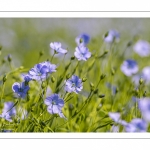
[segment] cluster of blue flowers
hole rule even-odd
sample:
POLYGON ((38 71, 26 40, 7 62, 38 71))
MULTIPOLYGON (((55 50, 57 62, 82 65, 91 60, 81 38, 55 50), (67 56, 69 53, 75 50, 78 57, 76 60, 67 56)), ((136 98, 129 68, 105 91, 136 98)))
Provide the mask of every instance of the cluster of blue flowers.
MULTIPOLYGON (((20 83, 16 82, 12 85, 12 89, 13 91, 17 96, 19 98, 25 99, 30 89, 29 84, 30 81, 34 80, 42 83, 44 81, 49 78, 50 74, 51 74, 57 70, 57 66, 55 64, 51 64, 51 62, 47 61, 40 63, 37 64, 27 72, 29 73, 23 76, 24 81, 20 83)), ((55 93, 51 95, 46 97, 44 101, 44 102, 47 106, 47 111, 51 114, 57 114, 62 118, 66 118, 63 113, 62 110, 65 104, 64 99, 60 98, 59 94, 55 93)), ((76 38, 77 46, 75 49, 75 51, 74 55, 77 59, 79 61, 84 60, 82 61, 87 61, 87 59, 91 57, 91 53, 86 46, 88 43, 90 39, 89 35, 83 34, 76 38)), ((69 79, 65 81, 65 86, 64 90, 69 93, 71 93, 73 92, 77 94, 83 89, 83 85, 82 81, 78 76, 74 75, 72 75, 69 79)), ((12 121, 10 117, 15 116, 16 112, 15 107, 13 107, 13 102, 7 102, 9 103, 5 103, 4 109, 2 114, 0 117, 4 118, 9 121, 12 121)), ((50 43, 50 47, 54 52, 54 54, 66 54, 68 51, 62 48, 61 43, 59 42, 52 42, 54 43, 50 43)))
MULTIPOLYGON (((57 72, 58 65, 52 63, 53 57, 58 54, 65 56, 68 52, 68 50, 64 48, 60 42, 51 42, 49 46, 53 53, 50 62, 49 60, 35 64, 35 66, 29 70, 27 74, 23 74, 23 81, 13 83, 12 88, 13 93, 15 98, 19 101, 23 99, 28 99, 29 94, 32 89, 32 83, 37 83, 40 87, 39 98, 37 94, 34 102, 41 102, 35 104, 36 107, 39 103, 40 112, 39 119, 46 111, 47 115, 54 117, 59 117, 67 120, 68 118, 64 111, 65 104, 69 98, 75 95, 78 96, 83 93, 83 78, 77 75, 75 68, 74 71, 67 76, 68 71, 65 66, 65 72, 63 77, 58 75, 58 78, 55 89, 55 92, 46 93, 48 89, 50 84, 53 83, 51 74, 57 72), (52 82, 49 83, 50 77, 52 82), (61 91, 63 87, 63 92, 61 91)), ((137 94, 133 99, 133 105, 136 104, 136 109, 138 109, 140 115, 135 116, 131 119, 126 121, 123 116, 121 112, 114 112, 112 103, 112 110, 107 112, 105 117, 107 116, 110 121, 111 117, 112 128, 111 128, 113 132, 118 132, 122 126, 124 132, 147 132, 150 121, 150 98, 145 96, 141 97, 137 97, 137 94)), ((125 75, 127 80, 131 78, 134 83, 133 86, 139 87, 139 83, 140 84, 144 82, 146 84, 150 84, 150 66, 143 67, 141 72, 139 72, 140 68, 135 60, 130 58, 123 61, 120 67, 121 73, 125 75), (142 79, 141 83, 139 81, 142 79)), ((75 60, 77 61, 77 66, 81 61, 85 63, 92 55, 87 46, 90 41, 90 36, 86 34, 82 34, 77 36, 75 40, 76 44, 74 53, 74 57, 71 57, 70 64, 75 60)), ((20 105, 18 110, 16 106, 19 103, 9 102, 5 102, 4 107, 0 116, 0 117, 12 123, 14 118, 21 109, 20 105)), ((104 77, 101 75, 98 82, 97 86, 90 84, 91 91, 90 92, 80 110, 75 110, 74 115, 72 115, 71 109, 69 106, 69 110, 71 113, 71 119, 83 109, 86 105, 90 103, 92 97, 96 96, 102 101, 103 95, 99 95, 98 91, 98 87, 101 80, 104 77)), ((150 45, 147 41, 139 40, 134 44, 133 49, 136 56, 137 54, 142 57, 146 57, 150 55, 150 45)), ((120 39, 120 33, 116 30, 112 29, 107 32, 103 38, 104 43, 112 48, 120 39)), ((117 92, 117 88, 116 83, 106 83, 107 88, 112 89, 111 98, 113 99, 117 92)), ((40 125, 42 129, 47 127, 45 123, 40 120, 34 118, 40 125)), ((21 118, 22 120, 29 116, 26 110, 21 118)), ((94 64, 97 59, 97 53, 94 57, 94 60, 92 64, 94 64)), ((49 119, 44 122, 51 122, 52 118, 49 119)), ((79 115, 78 121, 79 119, 81 116, 79 115)), ((101 103, 100 106, 104 105, 101 103)))

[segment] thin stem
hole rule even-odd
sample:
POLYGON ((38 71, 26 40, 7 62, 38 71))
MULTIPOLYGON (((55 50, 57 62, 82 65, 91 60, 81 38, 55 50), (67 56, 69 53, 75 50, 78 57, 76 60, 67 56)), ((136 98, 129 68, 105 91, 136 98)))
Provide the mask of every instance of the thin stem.
POLYGON ((52 62, 53 58, 56 53, 56 51, 54 51, 54 54, 52 56, 50 61, 52 62))
POLYGON ((0 99, 0 104, 2 101, 3 96, 4 92, 5 86, 5 81, 2 86, 1 96, 0 99))
POLYGON ((78 60, 77 64, 72 73, 72 75, 75 73, 77 68, 79 64, 79 62, 78 60))

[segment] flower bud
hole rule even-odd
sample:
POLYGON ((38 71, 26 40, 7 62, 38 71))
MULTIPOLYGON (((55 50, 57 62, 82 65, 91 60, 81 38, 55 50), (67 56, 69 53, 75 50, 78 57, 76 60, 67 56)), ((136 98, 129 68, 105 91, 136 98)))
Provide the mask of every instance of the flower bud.
POLYGON ((55 79, 52 75, 51 80, 53 84, 55 81, 55 79))
POLYGON ((141 85, 143 83, 143 79, 141 78, 140 77, 139 84, 141 85))
POLYGON ((108 50, 105 50, 104 53, 104 55, 108 53, 108 50))
POLYGON ((3 64, 7 61, 5 59, 2 59, 2 64, 3 64))
POLYGON ((132 41, 130 41, 127 43, 127 47, 130 47, 132 45, 132 41))
POLYGON ((69 110, 73 110, 74 109, 74 105, 73 104, 69 104, 69 110))
POLYGON ((146 97, 147 96, 147 92, 146 91, 143 93, 143 97, 146 97))
POLYGON ((81 37, 79 42, 82 43, 83 41, 83 39, 81 37))
POLYGON ((71 60, 74 60, 75 58, 75 56, 71 57, 71 60))
POLYGON ((117 94, 119 90, 117 86, 116 90, 116 94, 117 94))
POLYGON ((90 83, 91 91, 95 90, 94 89, 94 84, 92 82, 90 83))
POLYGON ((96 89, 95 91, 94 89, 94 94, 97 94, 98 93, 98 89, 96 89))
POLYGON ((7 75, 5 74, 3 78, 3 85, 5 83, 7 79, 7 75))
POLYGON ((108 31, 104 34, 104 38, 106 38, 107 37, 109 32, 108 31))
POLYGON ((45 53, 42 51, 40 51, 39 54, 41 56, 45 53))
POLYGON ((114 75, 115 73, 115 71, 112 67, 111 72, 111 74, 114 75))
POLYGON ((67 81, 71 76, 71 74, 69 72, 66 76, 67 81))
POLYGON ((135 92, 136 95, 140 94, 139 93, 139 89, 136 89, 135 92))
POLYGON ((20 70, 24 69, 24 66, 20 66, 19 68, 20 70))
POLYGON ((85 82, 87 79, 88 78, 82 78, 82 82, 85 82))
POLYGON ((12 58, 10 54, 7 56, 7 59, 10 63, 12 60, 12 58))
POLYGON ((106 96, 104 94, 100 94, 99 97, 100 98, 104 98, 106 96))
POLYGON ((101 80, 105 78, 107 76, 104 74, 103 73, 100 77, 101 80))
POLYGON ((44 82, 43 81, 41 86, 43 90, 46 86, 46 83, 44 82))

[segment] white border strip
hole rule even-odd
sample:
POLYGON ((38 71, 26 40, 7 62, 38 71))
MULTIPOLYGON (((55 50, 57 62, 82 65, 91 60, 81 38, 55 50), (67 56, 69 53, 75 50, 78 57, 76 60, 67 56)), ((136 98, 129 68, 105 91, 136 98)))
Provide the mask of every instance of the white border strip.
POLYGON ((149 11, 149 1, 145 0, 132 0, 124 0, 126 1, 120 0, 28 0, 0 0, 0 11, 43 11, 86 11, 149 11))
POLYGON ((150 12, 0 12, 0 18, 31 18, 149 18, 150 16, 150 12))

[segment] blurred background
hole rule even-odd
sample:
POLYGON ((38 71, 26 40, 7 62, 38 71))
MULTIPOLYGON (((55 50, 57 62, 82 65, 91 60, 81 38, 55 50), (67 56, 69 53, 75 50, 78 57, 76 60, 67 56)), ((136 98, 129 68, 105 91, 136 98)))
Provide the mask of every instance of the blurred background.
MULTIPOLYGON (((103 41, 103 36, 108 30, 112 29, 116 29, 120 34, 121 38, 120 42, 121 44, 122 40, 124 45, 136 35, 140 35, 142 39, 150 40, 150 19, 146 18, 104 18, 0 18, 0 44, 3 48, 2 47, 3 52, 1 56, 0 55, 1 59, 6 58, 8 54, 12 55, 13 62, 15 67, 22 65, 30 68, 37 63, 38 56, 40 51, 43 50, 45 54, 41 60, 41 61, 49 58, 52 53, 50 53, 50 49, 49 45, 51 42, 57 41, 62 43, 62 47, 68 49, 70 55, 73 55, 76 46, 75 39, 80 34, 84 33, 88 34, 91 38, 91 43, 89 43, 89 49, 91 44, 93 44, 91 51, 94 49, 99 49, 103 41)), ((3 74, 3 69, 1 69, 1 74, 3 74)), ((6 72, 6 67, 5 70, 6 72)))

